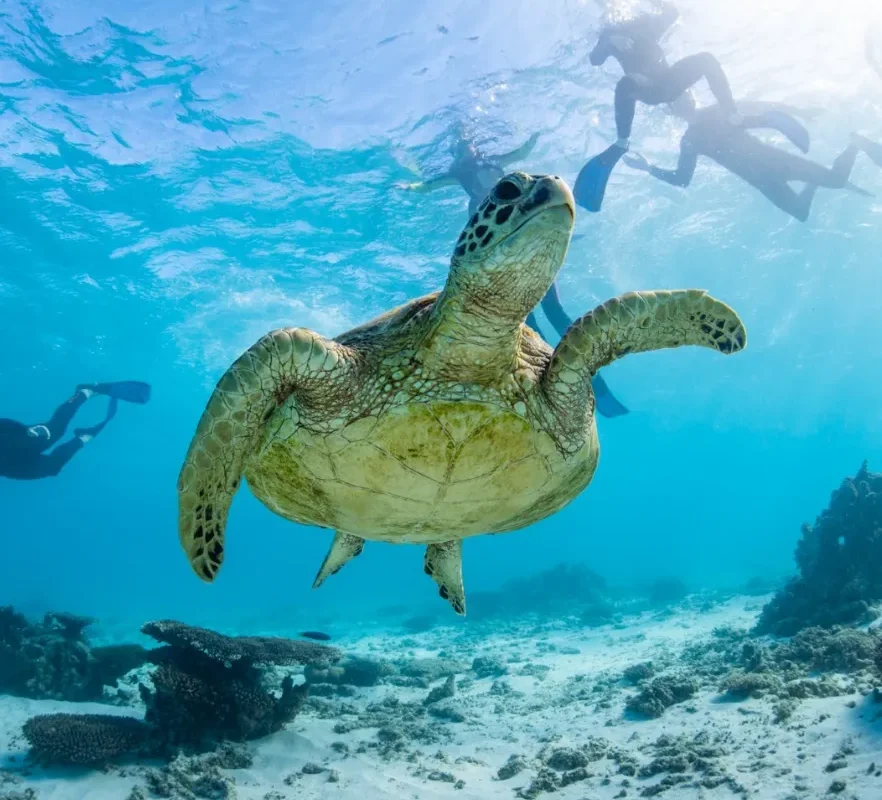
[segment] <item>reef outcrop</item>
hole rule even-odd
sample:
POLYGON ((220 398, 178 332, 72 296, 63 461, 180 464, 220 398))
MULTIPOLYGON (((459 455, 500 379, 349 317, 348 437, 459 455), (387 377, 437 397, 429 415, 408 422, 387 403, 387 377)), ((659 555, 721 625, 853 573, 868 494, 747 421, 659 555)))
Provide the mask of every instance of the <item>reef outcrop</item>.
POLYGON ((276 692, 268 688, 265 669, 295 665, 328 667, 342 657, 336 648, 309 642, 273 637, 235 637, 169 620, 147 623, 141 631, 163 645, 145 652, 148 661, 157 666, 152 675, 152 689, 141 683, 140 692, 146 708, 144 722, 131 717, 56 714, 33 717, 23 729, 35 757, 45 763, 100 765, 124 755, 143 754, 171 757, 183 750, 203 753, 224 742, 253 740, 273 733, 295 717, 307 697, 307 684, 295 685, 291 675, 285 676, 276 692))
POLYGON ((867 621, 874 616, 872 606, 882 601, 882 474, 870 472, 866 461, 854 477, 845 479, 839 489, 833 492, 828 508, 818 517, 814 525, 803 525, 801 538, 796 547, 795 557, 799 572, 775 596, 763 611, 756 632, 790 637, 804 628, 816 626, 824 628, 867 621))
POLYGON ((113 686, 124 674, 146 663, 147 649, 135 643, 103 647, 92 647, 85 632, 92 622, 90 618, 59 612, 48 612, 40 622, 33 622, 10 606, 0 607, 0 692, 37 699, 49 699, 79 702, 101 700, 105 686, 113 686))

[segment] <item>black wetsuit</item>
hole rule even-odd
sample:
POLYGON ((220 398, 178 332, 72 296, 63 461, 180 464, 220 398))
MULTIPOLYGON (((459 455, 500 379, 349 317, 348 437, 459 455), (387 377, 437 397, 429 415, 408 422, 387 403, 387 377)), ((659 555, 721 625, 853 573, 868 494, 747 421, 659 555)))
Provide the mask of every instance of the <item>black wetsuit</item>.
POLYGON ((717 60, 711 54, 703 53, 688 57, 671 66, 659 41, 680 16, 674 6, 665 4, 660 14, 643 15, 629 21, 605 27, 589 57, 592 65, 601 66, 610 56, 618 61, 626 76, 617 83, 615 101, 617 130, 619 138, 629 138, 637 101, 650 105, 670 104, 670 111, 682 117, 693 111, 696 104, 688 90, 704 76, 719 103, 731 107, 731 114, 735 111, 727 80, 717 60), (617 36, 631 41, 630 48, 622 48, 614 41, 617 36))
MULTIPOLYGON (((78 391, 59 407, 48 422, 40 423, 49 431, 49 436, 31 436, 28 432, 31 427, 12 419, 0 419, 0 477, 24 480, 29 480, 57 476, 62 469, 84 445, 81 435, 86 434, 93 436, 99 432, 113 414, 109 410, 107 419, 99 425, 77 431, 75 438, 56 447, 57 442, 63 437, 69 424, 78 410, 88 399, 84 392, 78 391), (45 453, 54 447, 51 453, 45 453)), ((116 400, 112 400, 112 408, 115 412, 116 400)))
POLYGON ((471 217, 492 189, 505 175, 505 171, 499 160, 479 154, 459 158, 455 161, 450 170, 449 175, 458 181, 469 197, 469 216, 471 217))
POLYGON ((630 22, 604 29, 590 57, 591 63, 599 67, 611 56, 619 61, 627 74, 617 82, 614 103, 617 140, 604 151, 590 159, 580 172, 572 190, 579 206, 595 213, 600 211, 611 174, 620 159, 627 152, 638 101, 648 105, 677 104, 670 109, 685 119, 693 114, 694 102, 688 91, 704 77, 718 103, 732 119, 737 112, 728 81, 717 59, 707 52, 689 56, 669 66, 659 43, 661 36, 677 17, 676 9, 668 5, 662 14, 640 17, 630 22), (616 36, 628 39, 628 48, 616 40, 616 36))
MULTIPOLYGON (((854 143, 836 158, 832 167, 828 168, 803 157, 762 142, 749 133, 750 128, 771 128, 780 130, 775 117, 759 114, 746 118, 742 125, 734 126, 727 120, 725 111, 715 105, 697 112, 681 140, 678 167, 673 171, 650 166, 648 172, 658 179, 678 187, 686 187, 691 183, 700 155, 710 158, 757 189, 779 208, 800 221, 807 220, 815 193, 819 187, 841 189, 846 187, 857 155, 861 148, 854 143), (802 182, 807 185, 798 192, 789 186, 789 182, 802 182)), ((791 117, 788 128, 781 131, 787 134, 792 126, 803 127, 791 117)), ((790 117, 781 111, 776 116, 790 117)))

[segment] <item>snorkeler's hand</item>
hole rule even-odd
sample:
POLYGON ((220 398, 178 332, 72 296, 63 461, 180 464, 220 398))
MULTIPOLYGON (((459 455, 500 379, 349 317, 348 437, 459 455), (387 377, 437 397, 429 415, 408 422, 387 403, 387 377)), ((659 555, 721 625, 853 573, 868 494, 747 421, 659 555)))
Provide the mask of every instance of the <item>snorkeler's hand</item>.
POLYGON ((631 153, 623 156, 623 161, 630 167, 635 170, 648 172, 650 168, 650 165, 646 159, 639 153, 631 153))

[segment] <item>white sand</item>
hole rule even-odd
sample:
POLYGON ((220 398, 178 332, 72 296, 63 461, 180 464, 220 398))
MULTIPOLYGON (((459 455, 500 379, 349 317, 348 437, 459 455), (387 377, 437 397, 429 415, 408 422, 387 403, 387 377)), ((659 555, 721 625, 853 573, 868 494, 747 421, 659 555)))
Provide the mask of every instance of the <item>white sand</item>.
MULTIPOLYGON (((532 767, 503 782, 495 774, 513 753, 533 760, 545 743, 576 748, 594 735, 626 750, 643 766, 652 756, 640 750, 663 734, 693 736, 701 731, 725 735, 727 753, 718 763, 755 800, 813 800, 824 797, 835 779, 846 781, 839 798, 882 799, 882 779, 869 770, 871 763, 882 765, 882 706, 860 695, 802 701, 787 724, 774 723, 771 699, 725 702, 709 688, 655 720, 633 720, 624 713, 624 702, 635 690, 618 683, 609 691, 590 692, 598 681, 619 674, 626 667, 650 659, 661 665, 672 661, 683 647, 707 639, 716 626, 750 626, 765 598, 737 598, 708 611, 684 610, 665 618, 645 616, 622 627, 567 630, 565 623, 511 626, 505 631, 478 637, 466 629, 439 629, 411 637, 371 637, 343 647, 351 652, 378 657, 436 656, 440 651, 469 665, 476 654, 524 659, 508 667, 516 673, 528 662, 550 668, 544 680, 511 674, 504 680, 523 697, 490 695, 493 677, 466 681, 453 700, 468 717, 464 724, 428 720, 454 735, 450 744, 409 746, 418 754, 384 761, 373 748, 356 754, 359 741, 376 742, 376 728, 335 734, 334 722, 305 712, 283 732, 249 745, 255 757, 251 769, 230 771, 242 800, 336 798, 358 800, 370 798, 514 798, 516 788, 528 786, 536 772, 532 767), (287 786, 283 780, 310 762, 336 770, 340 782, 328 783, 328 773, 295 776, 287 786), (847 765, 831 774, 824 769, 846 741, 854 752, 845 757, 847 765), (427 777, 432 771, 448 773, 465 782, 463 788, 427 777), (344 741, 352 754, 344 758, 330 745, 344 741), (584 687, 586 699, 572 700, 572 690, 584 687), (465 756, 484 763, 456 762, 465 756), (596 706, 606 696, 609 708, 596 706)), ((137 780, 137 770, 124 767, 101 773, 66 770, 35 770, 15 785, 0 784, 0 790, 34 788, 41 800, 89 800, 93 798, 125 798, 137 780)), ((18 771, 27 748, 19 735, 22 723, 32 714, 63 711, 139 714, 94 704, 73 704, 0 697, 0 755, 4 766, 18 771)), ((633 799, 665 776, 624 778, 613 761, 606 759, 587 764, 592 777, 544 796, 565 800, 606 800, 622 795, 633 799)), ((390 695, 402 701, 423 700, 427 690, 381 685, 342 700, 361 709, 390 695)), ((659 796, 670 800, 737 797, 727 784, 709 790, 693 784, 695 773, 687 784, 672 787, 659 796)))

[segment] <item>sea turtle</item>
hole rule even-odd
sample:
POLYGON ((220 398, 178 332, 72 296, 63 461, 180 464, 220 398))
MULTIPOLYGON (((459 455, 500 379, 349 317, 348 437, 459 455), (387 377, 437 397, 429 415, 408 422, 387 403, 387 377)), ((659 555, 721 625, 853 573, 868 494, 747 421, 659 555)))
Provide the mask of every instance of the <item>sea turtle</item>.
POLYGON ((334 540, 314 582, 316 587, 362 551, 365 540, 427 545, 424 567, 457 612, 465 613, 460 553, 464 537, 517 530, 555 513, 581 493, 593 477, 599 454, 590 376, 624 354, 696 344, 730 355, 745 347, 746 332, 735 311, 700 290, 634 292, 612 299, 575 321, 554 351, 523 321, 551 284, 565 258, 574 222, 574 198, 561 178, 515 172, 500 180, 458 237, 444 290, 412 301, 332 340, 304 328, 284 328, 268 333, 239 358, 218 382, 198 425, 179 477, 179 536, 195 573, 208 582, 215 578, 222 562, 228 510, 243 473, 256 497, 277 514, 298 523, 334 529, 334 540))

